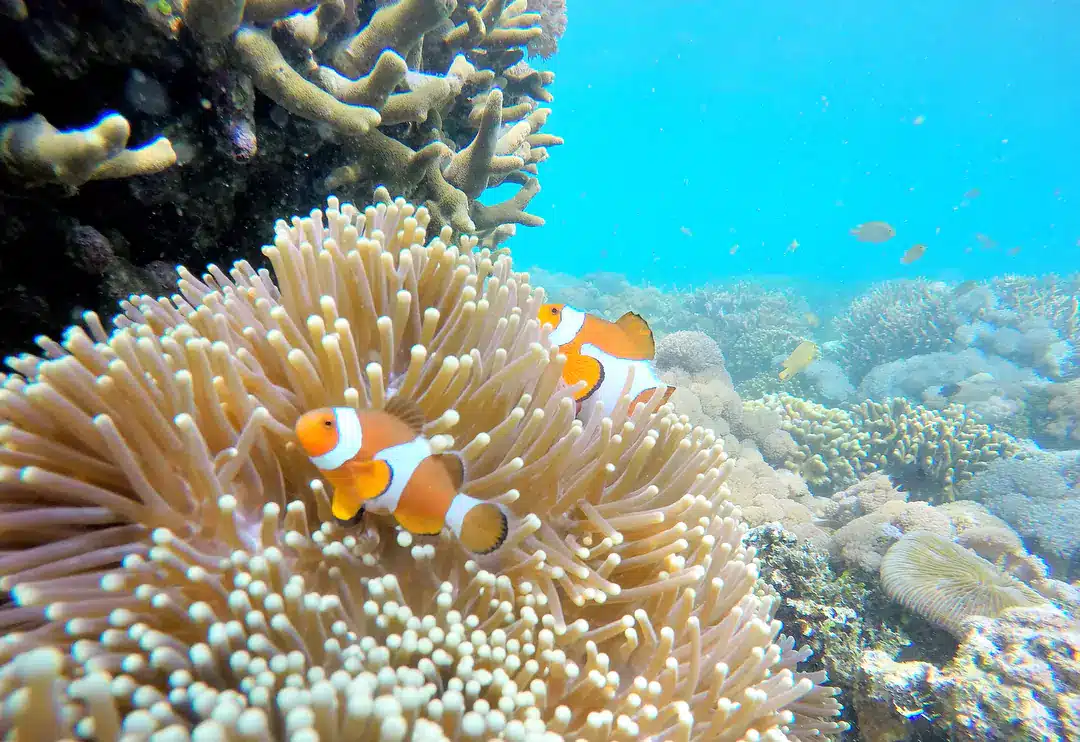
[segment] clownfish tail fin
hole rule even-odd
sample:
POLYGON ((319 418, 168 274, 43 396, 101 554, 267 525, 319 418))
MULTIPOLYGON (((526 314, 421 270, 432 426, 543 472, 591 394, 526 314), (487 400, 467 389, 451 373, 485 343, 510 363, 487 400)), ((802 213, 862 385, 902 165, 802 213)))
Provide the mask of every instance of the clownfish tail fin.
POLYGON ((461 493, 454 497, 446 516, 446 523, 465 548, 479 556, 496 551, 504 544, 509 532, 509 515, 507 509, 495 503, 483 501, 461 493))

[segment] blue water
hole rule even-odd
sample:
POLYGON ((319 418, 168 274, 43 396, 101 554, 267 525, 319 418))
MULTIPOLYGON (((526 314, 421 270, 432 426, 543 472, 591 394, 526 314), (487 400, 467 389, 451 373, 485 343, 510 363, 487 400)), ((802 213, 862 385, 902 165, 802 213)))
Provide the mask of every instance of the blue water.
MULTIPOLYGON (((512 244, 519 267, 537 265, 578 275, 597 270, 624 272, 633 280, 680 287, 735 275, 785 274, 805 279, 860 281, 918 275, 957 280, 1007 273, 1080 270, 1080 5, 1068 2, 980 1, 871 3, 841 0, 828 3, 686 0, 658 5, 637 0, 578 0, 569 4, 569 26, 550 68, 558 74, 548 129, 566 139, 539 171, 543 189, 529 210, 548 219, 546 229, 520 228, 512 244), (856 242, 847 230, 869 220, 886 220, 898 230, 896 238, 882 246, 856 242), (914 242, 928 245, 926 256, 909 267, 898 260, 914 242), (978 232, 997 242, 993 250, 980 247, 978 232), (966 202, 963 195, 976 187, 981 195, 966 202), (785 252, 793 239, 801 244, 794 253, 785 252)), ((484 200, 507 196, 505 187, 484 200)))

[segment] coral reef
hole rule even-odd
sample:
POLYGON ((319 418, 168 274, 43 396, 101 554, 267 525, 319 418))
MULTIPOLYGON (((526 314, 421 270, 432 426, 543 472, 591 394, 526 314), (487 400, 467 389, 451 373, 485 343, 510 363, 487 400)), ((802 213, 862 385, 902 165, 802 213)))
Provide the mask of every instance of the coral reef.
POLYGON ((974 616, 995 618, 1009 608, 1045 605, 1048 601, 1033 590, 968 549, 953 542, 949 537, 925 530, 916 530, 907 534, 889 549, 882 560, 880 570, 882 585, 886 593, 906 607, 963 638, 966 633, 965 621, 974 616))
POLYGON ((951 405, 940 411, 927 409, 901 398, 877 402, 869 401, 843 408, 832 408, 787 395, 771 395, 759 401, 749 401, 744 404, 750 410, 765 408, 780 414, 782 429, 791 435, 798 447, 795 457, 775 463, 801 473, 817 494, 828 494, 855 483, 862 475, 880 470, 885 471, 907 489, 925 494, 927 499, 952 499, 954 486, 967 480, 996 458, 1013 456, 1020 448, 1010 436, 988 428, 958 405, 951 405))
POLYGON ((671 333, 665 336, 656 344, 655 361, 657 368, 662 371, 675 368, 694 373, 698 373, 715 368, 723 368, 725 363, 723 354, 717 342, 701 331, 688 330, 671 333))
MULTIPOLYGON (((775 525, 765 525, 749 530, 745 542, 756 548, 761 562, 760 582, 781 601, 776 615, 801 643, 815 651, 805 667, 826 670, 831 686, 840 688, 847 721, 852 719, 849 700, 859 677, 863 652, 876 651, 892 654, 900 651, 911 640, 892 625, 895 617, 890 611, 887 598, 872 584, 868 584, 849 572, 838 574, 832 569, 827 555, 794 534, 775 525)), ((874 739, 859 729, 862 739, 874 739)))
POLYGON ((545 35, 546 14, 564 12, 553 4, 531 13, 525 0, 406 0, 360 3, 339 0, 157 3, 115 0, 87 3, 60 1, 30 5, 26 14, 0 19, 0 38, 10 79, 0 129, 0 210, 7 224, 0 251, 0 310, 19 321, 6 323, 0 341, 6 348, 31 339, 18 329, 40 321, 40 307, 48 307, 46 330, 57 331, 84 307, 110 312, 118 293, 139 293, 143 285, 109 286, 100 276, 63 264, 55 250, 69 243, 66 226, 80 223, 134 247, 126 258, 135 277, 154 272, 151 262, 221 261, 258 256, 257 229, 283 210, 293 211, 333 192, 363 197, 380 184, 426 205, 435 229, 447 224, 493 245, 512 235, 517 225, 539 226, 544 220, 526 209, 539 189, 538 166, 562 139, 542 130, 550 114, 552 72, 532 69, 524 59, 527 45, 545 35), (499 184, 517 185, 517 193, 496 204, 480 198, 499 184))
POLYGON ((964 623, 965 637, 953 659, 941 669, 928 662, 896 662, 885 652, 873 651, 863 654, 862 670, 854 705, 863 739, 900 741, 917 739, 918 732, 932 728, 959 742, 980 742, 987 740, 1066 742, 1080 737, 1080 624, 1050 607, 1008 609, 997 618, 973 618, 964 623))
POLYGON ((274 245, 264 248, 274 273, 238 261, 227 273, 212 265, 201 279, 183 268, 174 298, 132 297, 110 334, 92 312, 58 342, 42 336, 40 354, 13 357, 0 394, 0 553, 0 583, 16 600, 1 606, 0 689, 5 710, 0 732, 18 739, 151 735, 254 739, 487 737, 604 740, 668 739, 815 739, 842 731, 835 691, 795 666, 807 657, 773 618, 777 600, 754 592, 759 573, 755 549, 741 544, 746 527, 725 500, 725 453, 714 435, 653 402, 630 411, 625 397, 610 418, 582 424, 560 379, 561 359, 534 317, 544 296, 509 261, 445 226, 425 243, 430 213, 379 191, 376 205, 361 210, 330 197, 326 211, 276 222, 274 245), (330 517, 328 493, 293 438, 291 426, 301 411, 328 404, 380 407, 394 394, 414 400, 429 420, 423 431, 443 448, 456 443, 467 463, 466 493, 505 504, 515 515, 507 543, 492 556, 472 560, 450 536, 415 537, 371 516, 347 526, 330 517))
POLYGON ((922 279, 904 279, 884 282, 852 301, 846 311, 832 318, 831 329, 843 343, 843 353, 838 358, 852 380, 860 380, 873 366, 917 354, 944 350, 952 344, 957 321, 952 318, 949 308, 952 292, 946 284, 922 279))
POLYGON ((684 301, 687 309, 699 317, 694 328, 703 330, 718 342, 728 362, 728 371, 737 382, 766 369, 775 366, 801 342, 810 338, 812 327, 806 316, 810 307, 790 290, 770 288, 756 281, 742 280, 730 283, 711 285, 694 290, 684 301))
POLYGON ((957 490, 959 497, 979 501, 1013 528, 1030 543, 1032 549, 1038 552, 1056 567, 1055 571, 1068 575, 1070 562, 1080 554, 1080 500, 1077 496, 1077 484, 1067 473, 1070 465, 1074 466, 1078 458, 1077 452, 1057 454, 1032 450, 1025 457, 994 461, 957 490))

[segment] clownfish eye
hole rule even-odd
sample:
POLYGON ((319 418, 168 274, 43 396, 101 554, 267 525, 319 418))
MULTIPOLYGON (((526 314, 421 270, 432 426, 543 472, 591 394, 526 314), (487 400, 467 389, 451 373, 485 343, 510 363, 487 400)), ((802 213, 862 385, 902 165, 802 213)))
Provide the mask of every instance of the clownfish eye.
POLYGON ((551 310, 550 309, 552 315, 557 315, 559 312, 558 308, 554 307, 552 307, 551 310))
POLYGON ((325 420, 323 424, 326 428, 330 428, 333 427, 333 421, 328 419, 326 420, 325 420))

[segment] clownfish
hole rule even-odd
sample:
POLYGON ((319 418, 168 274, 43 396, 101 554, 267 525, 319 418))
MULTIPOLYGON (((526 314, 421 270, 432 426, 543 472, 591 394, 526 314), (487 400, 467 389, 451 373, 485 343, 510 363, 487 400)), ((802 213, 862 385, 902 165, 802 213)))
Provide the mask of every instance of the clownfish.
POLYGON ((465 477, 464 461, 455 453, 434 453, 429 440, 421 432, 425 417, 416 405, 401 398, 390 398, 384 410, 356 410, 350 407, 323 408, 304 413, 296 423, 295 432, 306 454, 333 487, 332 510, 334 517, 342 521, 351 521, 363 511, 379 514, 391 514, 402 528, 414 534, 437 535, 447 526, 467 549, 477 554, 485 554, 496 550, 504 543, 508 532, 508 513, 502 506, 477 499, 459 492, 465 477))
POLYGON ((652 363, 655 353, 655 344, 651 328, 640 315, 628 311, 614 323, 564 304, 545 304, 539 309, 538 318, 540 323, 554 326, 549 338, 567 358, 562 377, 569 386, 585 380, 585 388, 574 394, 580 410, 588 400, 601 400, 605 414, 610 414, 615 408, 631 370, 633 378, 630 394, 633 400, 631 408, 650 399, 657 390, 663 389, 663 403, 669 399, 674 390, 660 380, 652 363))

